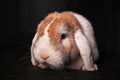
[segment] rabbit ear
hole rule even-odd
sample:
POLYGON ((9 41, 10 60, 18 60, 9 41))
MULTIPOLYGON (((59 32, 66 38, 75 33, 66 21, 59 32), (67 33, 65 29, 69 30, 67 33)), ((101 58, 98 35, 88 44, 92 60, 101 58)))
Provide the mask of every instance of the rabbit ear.
POLYGON ((82 28, 82 30, 84 34, 88 41, 91 48, 91 54, 93 57, 93 59, 94 61, 98 59, 99 55, 99 52, 97 48, 96 40, 95 40, 93 28, 90 22, 83 16, 76 13, 73 13, 74 16, 78 21, 82 28))
POLYGON ((73 14, 74 16, 78 21, 81 26, 81 29, 77 30, 74 36, 75 36, 75 41, 80 52, 82 59, 83 59, 84 67, 89 70, 94 70, 93 64, 93 60, 96 60, 98 57, 98 52, 94 36, 93 30, 91 24, 86 18, 81 15, 74 13, 73 14))
POLYGON ((34 66, 38 64, 35 59, 34 56, 33 49, 35 42, 36 42, 38 33, 36 33, 32 41, 31 52, 31 61, 34 66))
POLYGON ((82 32, 83 31, 80 30, 76 31, 74 35, 75 37, 75 42, 76 42, 78 49, 79 47, 80 52, 82 52, 81 55, 83 54, 84 56, 87 52, 88 54, 86 55, 90 54, 90 48, 89 43, 86 37, 82 32))
POLYGON ((91 51, 88 40, 87 39, 84 34, 83 34, 81 30, 80 30, 76 31, 76 32, 74 36, 75 36, 75 41, 78 48, 80 52, 80 54, 84 64, 83 67, 84 65, 85 69, 90 70, 94 70, 92 58, 91 53, 91 51))

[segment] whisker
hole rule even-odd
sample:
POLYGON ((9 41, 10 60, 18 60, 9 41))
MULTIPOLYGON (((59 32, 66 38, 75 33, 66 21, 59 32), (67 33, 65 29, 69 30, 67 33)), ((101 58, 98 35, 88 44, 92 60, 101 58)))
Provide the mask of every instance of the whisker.
POLYGON ((31 62, 30 60, 28 61, 27 61, 23 63, 18 65, 18 66, 22 66, 27 64, 31 62))
POLYGON ((21 61, 22 61, 31 57, 32 56, 27 56, 23 57, 20 59, 18 60, 21 61))

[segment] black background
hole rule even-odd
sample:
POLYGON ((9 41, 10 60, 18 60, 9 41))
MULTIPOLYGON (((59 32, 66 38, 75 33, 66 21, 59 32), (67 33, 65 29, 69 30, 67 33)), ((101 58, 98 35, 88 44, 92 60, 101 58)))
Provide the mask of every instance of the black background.
MULTIPOLYGON (((39 75, 35 73, 34 74, 34 70, 32 71, 34 68, 29 61, 30 61, 30 48, 32 39, 36 31, 37 26, 40 21, 49 13, 56 11, 73 11, 81 14, 87 18, 88 18, 91 23, 92 23, 95 33, 96 40, 98 45, 98 48, 100 52, 100 57, 97 63, 99 65, 100 69, 97 74, 96 73, 92 73, 88 74, 91 76, 87 76, 87 78, 80 78, 86 76, 86 73, 83 72, 79 73, 81 76, 76 79, 84 79, 82 80, 89 79, 96 79, 96 80, 100 79, 105 80, 110 79, 114 80, 114 78, 119 78, 118 73, 120 70, 120 61, 119 63, 120 57, 120 11, 119 2, 118 2, 114 0, 67 0, 5 0, 1 0, 0 7, 1 13, 0 17, 1 21, 0 28, 0 57, 0 62, 1 62, 0 66, 0 70, 1 80, 3 77, 3 80, 8 79, 33 80, 30 75, 34 75, 35 79, 39 79, 40 78, 35 78, 41 75, 41 73, 43 77, 44 75, 42 74, 51 73, 51 70, 46 71, 46 73, 44 71, 40 73, 39 74, 39 69, 38 71, 39 75), (99 77, 97 78, 91 78, 92 74, 99 77), (25 74, 24 78, 20 78, 18 77, 23 77, 24 73, 25 74), (25 71, 23 70, 21 69, 25 69, 25 71)), ((53 80, 58 80, 60 79, 54 77, 54 75, 50 75, 53 76, 53 80)), ((70 78, 62 78, 65 79, 69 79, 73 80, 72 77, 70 78)), ((70 72, 71 74, 77 72, 70 72)), ((61 72, 60 74, 58 73, 61 77, 61 72)), ((53 71, 55 74, 56 72, 53 71)))

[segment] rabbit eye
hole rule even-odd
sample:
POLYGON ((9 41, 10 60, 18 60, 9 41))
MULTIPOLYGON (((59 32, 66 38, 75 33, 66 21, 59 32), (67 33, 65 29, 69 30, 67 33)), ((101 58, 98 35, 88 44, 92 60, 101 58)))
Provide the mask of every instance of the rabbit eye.
POLYGON ((61 35, 61 39, 65 39, 67 35, 64 33, 62 34, 61 35))

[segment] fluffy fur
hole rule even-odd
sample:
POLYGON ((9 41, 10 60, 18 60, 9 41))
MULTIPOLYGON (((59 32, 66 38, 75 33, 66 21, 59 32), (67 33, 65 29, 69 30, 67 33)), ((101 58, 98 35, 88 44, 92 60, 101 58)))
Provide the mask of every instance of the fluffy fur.
POLYGON ((69 12, 65 11, 67 12, 60 12, 62 13, 55 12, 48 15, 38 26, 38 28, 35 36, 33 39, 31 49, 31 59, 32 63, 34 66, 38 66, 43 69, 49 67, 53 69, 61 69, 65 67, 67 68, 74 69, 78 69, 86 70, 90 71, 97 70, 97 65, 94 64, 95 60, 97 60, 98 56, 98 50, 96 44, 92 27, 89 21, 84 17, 79 14, 73 12, 69 12))

